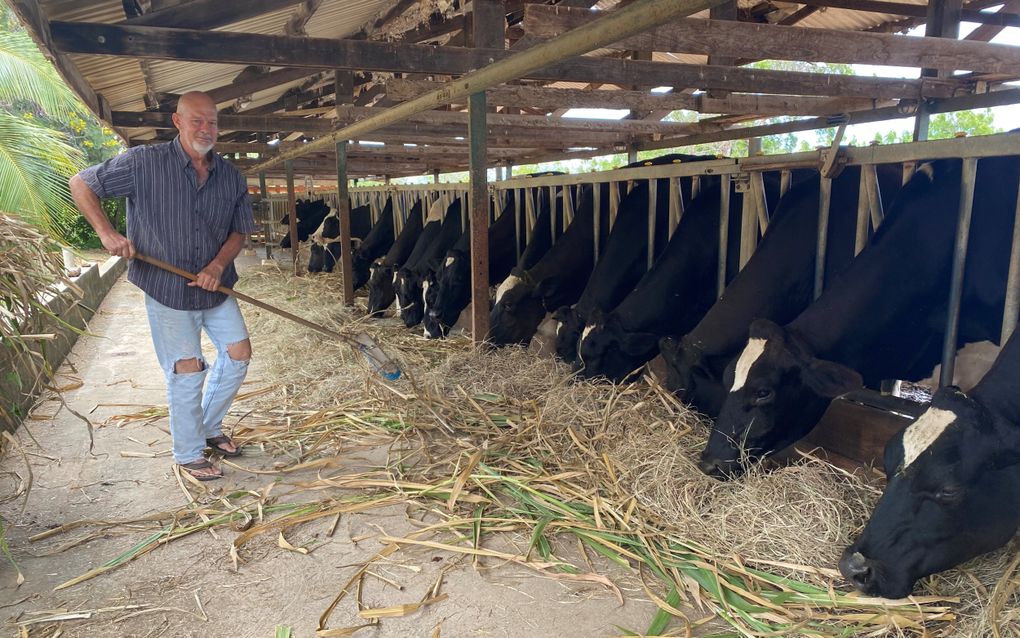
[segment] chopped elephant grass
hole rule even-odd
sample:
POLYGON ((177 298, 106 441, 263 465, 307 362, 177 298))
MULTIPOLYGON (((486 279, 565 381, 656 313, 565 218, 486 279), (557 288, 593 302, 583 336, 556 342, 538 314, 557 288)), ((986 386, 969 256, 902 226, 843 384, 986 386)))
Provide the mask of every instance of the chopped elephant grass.
MULTIPOLYGON (((510 563, 563 581, 597 583, 618 598, 622 590, 590 562, 595 555, 622 568, 613 578, 634 579, 659 610, 646 627, 620 629, 624 633, 735 636, 998 636, 1020 635, 1016 545, 921 583, 923 594, 898 602, 852 594, 834 569, 839 554, 868 518, 880 489, 870 481, 812 459, 770 472, 756 467, 741 481, 720 482, 702 475, 695 463, 707 432, 704 421, 656 384, 610 385, 571 381, 566 367, 518 348, 482 353, 462 338, 429 342, 390 320, 365 324, 381 344, 400 359, 406 377, 391 383, 372 374, 347 348, 266 315, 246 310, 258 355, 268 364, 271 390, 254 389, 233 434, 247 446, 260 446, 276 461, 271 468, 242 467, 258 475, 288 478, 258 491, 225 495, 198 493, 192 506, 157 517, 161 528, 103 568, 110 569, 147 551, 155 543, 171 542, 200 530, 231 526, 240 531, 228 550, 236 565, 244 561, 245 544, 262 535, 275 540, 299 526, 318 519, 334 527, 338 516, 406 503, 423 527, 404 537, 379 536, 384 548, 358 568, 320 617, 318 636, 340 636, 442 600, 438 589, 420 600, 380 609, 364 608, 357 592, 375 564, 401 551, 424 547, 462 555, 465 563, 510 563), (367 624, 329 628, 332 610, 350 598, 367 624), (354 455, 381 450, 373 462, 354 464, 354 455)), ((337 277, 291 278, 264 272, 243 280, 239 289, 325 324, 349 329, 357 314, 339 306, 337 277)))

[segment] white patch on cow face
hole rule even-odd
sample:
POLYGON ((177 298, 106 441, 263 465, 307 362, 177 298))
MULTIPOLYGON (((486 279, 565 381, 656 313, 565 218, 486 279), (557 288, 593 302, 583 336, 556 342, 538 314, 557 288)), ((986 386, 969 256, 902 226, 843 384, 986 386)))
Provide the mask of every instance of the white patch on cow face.
POLYGON ((427 293, 429 286, 429 279, 425 279, 423 282, 423 290, 422 290, 424 305, 423 307, 426 317, 428 313, 428 308, 427 293))
POLYGON ((448 257, 447 257, 444 263, 446 268, 450 268, 448 267, 452 266, 455 261, 455 257, 450 256, 448 257))
POLYGON ((596 326, 592 324, 585 327, 582 333, 579 343, 584 342, 591 332, 596 326))
POLYGON ((559 336, 564 325, 564 323, 560 321, 556 321, 556 326, 555 333, 558 337, 559 336))
POLYGON ((498 304, 503 296, 510 290, 516 286, 517 284, 521 282, 520 278, 514 275, 510 275, 497 289, 495 301, 498 304))
POLYGON ((923 414, 905 430, 903 437, 903 445, 904 451, 903 468, 905 469, 936 441, 949 426, 956 420, 957 416, 954 411, 932 408, 923 414))
POLYGON ((441 200, 438 200, 432 204, 427 215, 426 224, 430 222, 442 220, 445 209, 441 200))
POLYGON ((397 285, 397 281, 399 276, 399 272, 394 272, 392 281, 394 285, 397 285))
POLYGON ((766 339, 755 338, 751 338, 741 354, 736 364, 734 376, 734 383, 730 392, 737 392, 745 385, 750 369, 762 354, 766 343, 766 339))

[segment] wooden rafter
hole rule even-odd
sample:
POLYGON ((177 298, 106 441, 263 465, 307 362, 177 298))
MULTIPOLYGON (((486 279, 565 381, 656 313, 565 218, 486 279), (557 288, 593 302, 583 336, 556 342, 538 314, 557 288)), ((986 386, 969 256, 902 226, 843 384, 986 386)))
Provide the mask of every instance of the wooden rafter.
MULTIPOLYGON (((243 64, 268 64, 289 66, 451 74, 462 74, 506 57, 509 52, 492 49, 463 49, 362 41, 294 37, 81 23, 53 22, 50 26, 54 44, 59 51, 78 53, 243 64)), ((943 97, 954 94, 962 87, 954 80, 909 80, 894 78, 874 78, 795 72, 594 58, 581 56, 551 65, 528 74, 530 78, 559 81, 605 82, 626 85, 640 82, 644 85, 741 90, 754 86, 764 93, 873 97, 878 99, 943 97)))

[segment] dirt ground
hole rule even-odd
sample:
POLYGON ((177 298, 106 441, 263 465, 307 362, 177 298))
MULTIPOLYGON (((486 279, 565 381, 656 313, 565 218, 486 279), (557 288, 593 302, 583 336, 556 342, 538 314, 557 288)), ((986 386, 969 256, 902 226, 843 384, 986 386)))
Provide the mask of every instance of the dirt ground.
MULTIPOLYGON (((260 538, 242 555, 248 561, 235 570, 227 552, 236 532, 223 528, 170 543, 119 568, 58 592, 52 588, 108 561, 152 533, 154 528, 113 528, 105 535, 87 527, 32 543, 29 537, 78 519, 125 520, 182 507, 187 503, 172 471, 166 419, 118 425, 113 416, 166 404, 162 379, 151 345, 141 292, 122 278, 114 287, 55 379, 58 386, 83 383, 64 394, 68 404, 96 424, 94 450, 90 453, 86 425, 52 400, 41 404, 17 437, 27 457, 14 453, 0 460, 0 499, 27 477, 25 461, 31 465, 32 483, 29 499, 6 500, 0 507, 10 548, 26 580, 19 587, 9 562, 0 559, 0 620, 3 636, 195 636, 272 637, 277 626, 290 626, 296 638, 314 637, 319 617, 360 564, 383 547, 379 537, 404 535, 417 529, 403 507, 342 516, 333 536, 327 534, 332 519, 308 523, 294 530, 289 542, 314 548, 306 556, 279 548, 275 538, 260 538), (39 618, 70 612, 91 613, 88 618, 38 623, 39 618), (164 453, 154 458, 124 457, 123 452, 164 453)), ((489 558, 472 565, 471 560, 441 550, 404 549, 375 571, 380 578, 369 578, 362 598, 369 608, 418 602, 445 570, 441 592, 449 597, 402 618, 386 618, 376 627, 359 630, 355 636, 396 637, 561 637, 614 636, 645 631, 656 610, 632 575, 617 567, 596 562, 595 568, 619 585, 625 598, 622 605, 604 585, 560 582, 489 558)), ((242 489, 259 489, 278 478, 227 468, 227 479, 209 484, 224 493, 242 489)), ((334 611, 328 627, 361 625, 350 597, 334 611)), ((370 467, 381 458, 378 450, 362 450, 342 460, 342 468, 370 467)), ((259 334, 253 334, 255 354, 246 390, 269 384, 258 357, 259 334)), ((270 468, 275 459, 257 449, 246 449, 243 466, 270 468)), ((301 477, 288 475, 276 489, 282 490, 301 477)), ((245 414, 240 405, 226 425, 245 414)), ((527 537, 506 542, 527 547, 527 537)))

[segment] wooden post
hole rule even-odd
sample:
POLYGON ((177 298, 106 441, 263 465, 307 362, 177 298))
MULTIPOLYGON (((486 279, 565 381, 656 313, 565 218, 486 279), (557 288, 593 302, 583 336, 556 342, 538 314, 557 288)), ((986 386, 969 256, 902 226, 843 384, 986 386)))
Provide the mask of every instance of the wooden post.
POLYGON ((354 244, 351 234, 351 210, 348 191, 347 168, 347 142, 336 142, 337 177, 338 181, 338 205, 340 226, 341 248, 341 271, 343 282, 343 301, 345 305, 353 305, 354 301, 352 253, 354 244))
POLYGON ((291 245, 291 255, 294 275, 299 275, 298 257, 298 240, 297 223, 296 206, 294 184, 294 177, 293 160, 286 160, 285 165, 286 179, 288 198, 289 222, 289 230, 291 245))
POLYGON ((484 92, 479 92, 469 97, 470 124, 469 128, 470 158, 471 217, 470 224, 471 242, 472 336, 475 343, 480 344, 488 333, 489 325, 489 289, 488 218, 489 198, 487 184, 486 155, 487 151, 486 136, 486 101, 484 92))
POLYGON ((272 231, 273 220, 270 220, 271 204, 268 194, 265 171, 259 173, 260 202, 264 202, 263 207, 265 214, 263 221, 263 230, 265 241, 265 255, 266 259, 272 259, 272 242, 274 238, 272 231))
MULTIPOLYGON (((962 0, 929 0, 928 4, 925 31, 925 37, 936 37, 949 38, 955 40, 959 38, 959 25, 962 7, 962 0)), ((928 132, 931 106, 926 100, 921 99, 918 104, 913 135, 913 142, 928 140, 928 132)), ((936 69, 924 68, 921 73, 921 78, 939 77, 941 75, 936 69)), ((946 74, 951 74, 951 70, 946 74)))

